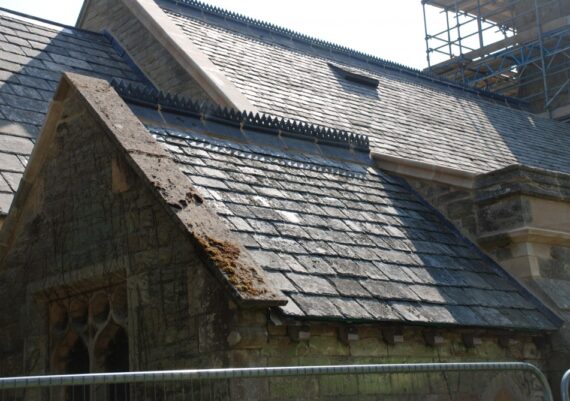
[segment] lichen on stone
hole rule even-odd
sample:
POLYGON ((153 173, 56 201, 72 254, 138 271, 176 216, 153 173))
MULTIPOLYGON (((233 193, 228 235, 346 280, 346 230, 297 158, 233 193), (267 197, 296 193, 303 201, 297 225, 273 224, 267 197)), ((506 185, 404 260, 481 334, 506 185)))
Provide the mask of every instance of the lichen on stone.
POLYGON ((229 241, 218 240, 209 236, 197 236, 196 238, 202 250, 213 264, 217 268, 224 273, 228 280, 235 288, 240 293, 252 296, 259 296, 267 292, 262 279, 254 267, 245 265, 240 259, 241 251, 237 245, 229 241))

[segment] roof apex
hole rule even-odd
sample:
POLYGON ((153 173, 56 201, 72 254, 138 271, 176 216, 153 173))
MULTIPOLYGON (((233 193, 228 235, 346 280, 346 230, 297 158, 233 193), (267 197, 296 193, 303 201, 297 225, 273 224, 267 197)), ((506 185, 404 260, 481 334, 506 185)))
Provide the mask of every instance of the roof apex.
POLYGON ((46 150, 52 143, 58 123, 64 112, 64 101, 72 93, 76 93, 88 112, 99 122, 113 144, 121 149, 125 162, 151 191, 175 224, 191 239, 204 263, 221 282, 239 305, 246 307, 266 307, 286 304, 287 300, 271 286, 263 271, 219 218, 202 203, 202 199, 195 191, 190 182, 178 168, 167 153, 150 134, 113 89, 107 81, 71 73, 64 73, 49 111, 46 122, 26 169, 11 209, 0 235, 0 257, 4 257, 12 242, 28 195, 46 160, 46 150))

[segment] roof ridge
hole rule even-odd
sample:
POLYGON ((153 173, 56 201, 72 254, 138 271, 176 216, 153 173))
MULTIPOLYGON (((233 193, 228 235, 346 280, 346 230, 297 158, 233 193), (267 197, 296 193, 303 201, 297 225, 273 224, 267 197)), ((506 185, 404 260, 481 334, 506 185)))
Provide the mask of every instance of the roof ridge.
POLYGON ((256 130, 268 131, 313 141, 316 143, 333 145, 361 151, 369 152, 369 139, 367 135, 351 133, 343 130, 311 124, 303 121, 277 117, 266 114, 247 112, 225 107, 224 108, 209 102, 195 101, 189 98, 171 94, 143 85, 138 85, 118 79, 112 79, 111 84, 122 98, 134 103, 154 107, 158 106, 161 110, 197 116, 202 119, 219 122, 256 130))
POLYGON ((215 6, 207 4, 199 0, 162 0, 164 1, 191 8, 236 22, 252 26, 269 32, 287 36, 292 39, 307 43, 308 45, 339 53, 363 61, 429 81, 469 92, 503 102, 510 106, 519 108, 527 103, 519 99, 498 94, 482 89, 476 88, 424 71, 344 46, 331 42, 313 37, 278 25, 253 18, 215 6))
POLYGON ((84 29, 50 20, 46 19, 22 12, 17 11, 2 7, 0 7, 0 16, 11 18, 31 24, 42 26, 47 29, 54 29, 60 28, 66 33, 73 33, 78 32, 101 37, 104 36, 100 33, 84 29))

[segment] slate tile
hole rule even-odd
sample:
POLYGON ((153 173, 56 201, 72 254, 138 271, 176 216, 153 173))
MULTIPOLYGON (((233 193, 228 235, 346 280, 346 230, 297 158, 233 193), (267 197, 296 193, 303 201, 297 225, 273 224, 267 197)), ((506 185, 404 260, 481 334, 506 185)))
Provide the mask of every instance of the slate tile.
POLYGON ((27 124, 41 125, 45 117, 45 114, 27 110, 25 110, 5 105, 1 107, 1 111, 5 118, 12 121, 27 124))
MULTIPOLYGON (((8 82, 13 79, 14 75, 14 73, 9 71, 1 70, 0 71, 0 81, 7 82, 8 82)), ((9 93, 10 92, 11 92, 6 85, 5 83, 2 87, 2 91, 5 91, 7 88, 9 93)))
POLYGON ((2 52, 0 56, 1 59, 15 64, 24 65, 28 63, 32 58, 27 57, 23 51, 20 46, 4 42, 0 42, 0 48, 2 52))
POLYGON ((492 291, 496 299, 500 300, 502 306, 513 308, 531 310, 535 309, 535 306, 527 300, 525 299, 519 294, 515 292, 497 291, 492 291))
POLYGON ((24 166, 18 157, 15 155, 4 153, 0 153, 0 165, 3 170, 11 172, 18 172, 23 173, 24 169, 24 166))
POLYGON ((498 309, 485 307, 474 306, 472 308, 482 319, 487 325, 494 327, 512 327, 513 325, 509 318, 498 309))
POLYGON ((333 275, 336 273, 331 266, 322 258, 318 256, 314 256, 296 255, 295 257, 299 263, 299 264, 303 266, 306 272, 313 274, 322 275, 333 275))
POLYGON ((275 210, 270 209, 266 208, 256 207, 254 208, 250 208, 250 211, 252 211, 254 215, 260 219, 278 221, 282 220, 282 215, 278 212, 275 210))
POLYGON ((390 302, 391 307, 401 316, 406 320, 412 322, 430 322, 429 318, 422 311, 420 303, 398 302, 390 302))
POLYGON ((447 309, 451 314, 455 320, 456 323, 460 325, 474 326, 478 326, 480 327, 485 326, 486 322, 472 309, 466 306, 450 305, 446 305, 447 309))
POLYGON ((44 113, 47 111, 48 103, 43 101, 40 101, 33 99, 21 96, 12 95, 7 93, 0 93, 0 103, 6 105, 12 106, 12 107, 30 111, 35 112, 33 111, 44 113))
POLYGON ((384 301, 380 301, 375 299, 370 299, 358 298, 357 300, 359 304, 363 306, 367 311, 375 320, 384 321, 400 321, 403 319, 401 315, 397 313, 395 309, 388 303, 384 301))
POLYGON ((475 301, 477 305, 483 306, 496 307, 500 307, 503 303, 501 299, 497 297, 495 293, 492 291, 481 290, 476 288, 471 288, 464 290, 469 296, 471 298, 475 301))
POLYGON ((0 70, 3 70, 8 71, 14 73, 19 73, 23 68, 23 66, 19 64, 6 60, 0 59, 0 70))
POLYGON ((480 277, 488 283, 495 289, 506 291, 514 291, 515 287, 505 279, 495 274, 479 274, 480 277))
MULTIPOLYGON (((252 227, 255 233, 260 234, 278 235, 278 233, 274 226, 270 223, 262 220, 258 220, 247 218, 249 219, 244 219, 248 225, 252 227)), ((247 215, 247 210, 246 208, 244 213, 241 213, 242 217, 247 215)), ((233 206, 229 206, 232 212, 234 208, 233 206)))
POLYGON ((456 324, 458 323, 452 312, 449 310, 448 306, 424 304, 422 304, 420 310, 422 314, 426 317, 428 321, 449 324, 456 324))
POLYGON ((212 179, 204 177, 198 176, 193 176, 191 179, 195 184, 208 188, 224 189, 228 189, 224 182, 221 181, 216 179, 212 179))
POLYGON ((285 315, 295 317, 301 317, 305 316, 305 314, 297 305, 291 298, 288 298, 288 303, 284 306, 280 306, 279 308, 285 315))
POLYGON ((287 277, 281 273, 273 272, 268 272, 267 276, 272 285, 276 288, 281 291, 292 292, 297 292, 297 290, 287 277))
POLYGON ((22 67, 21 72, 23 75, 27 75, 47 81, 51 86, 51 87, 55 89, 61 77, 62 70, 57 70, 53 71, 46 69, 43 67, 39 67, 30 63, 28 63, 22 67))
POLYGON ((415 265, 415 262, 411 259, 409 255, 403 252, 391 251, 380 250, 376 253, 379 256, 381 261, 392 264, 415 265))
POLYGON ((308 251, 297 242, 297 241, 290 239, 277 236, 271 236, 255 234, 254 236, 255 240, 261 244, 263 248, 270 250, 287 253, 305 254, 308 251))
POLYGON ((292 224, 274 223, 274 226, 281 235, 294 238, 301 239, 311 238, 302 226, 292 224))
MULTIPOLYGON (((21 84, 35 89, 39 89, 53 93, 55 88, 53 87, 52 83, 40 78, 38 78, 21 74, 17 74, 17 82, 21 84)), ((3 64, 0 60, 0 69, 3 69, 3 64)), ((17 72, 21 69, 19 68, 15 71, 17 72)), ((13 71, 12 69, 8 71, 13 71)))
POLYGON ((353 279, 335 278, 331 278, 330 280, 340 295, 351 297, 363 297, 367 298, 371 297, 370 293, 357 281, 353 279))
POLYGON ((283 254, 279 254, 279 255, 285 264, 289 269, 291 271, 303 273, 307 272, 305 266, 298 262, 295 256, 290 254, 285 253, 283 254))
MULTIPOLYGON (((375 261, 374 264, 379 270, 385 278, 386 277, 389 281, 397 281, 406 283, 410 283, 414 282, 413 278, 407 274, 408 269, 398 265, 390 265, 379 261, 375 261)), ((379 276, 375 278, 380 278, 379 276)))
POLYGON ((0 177, 0 192, 6 193, 10 193, 14 191, 10 186, 8 183, 4 178, 5 177, 0 177))
POLYGON ((39 126, 33 125, 0 119, 0 133, 15 136, 29 138, 36 138, 39 133, 39 126))
POLYGON ((360 246, 354 243, 353 248, 353 252, 352 252, 356 257, 356 258, 372 262, 378 260, 376 249, 372 247, 360 246))
POLYGON ((412 291, 423 301, 439 304, 444 304, 455 303, 446 293, 439 288, 434 286, 422 285, 412 285, 407 287, 412 291))
POLYGON ((240 241, 246 248, 251 249, 256 249, 260 247, 260 244, 250 235, 246 233, 241 233, 240 236, 240 241))
POLYGON ((255 261, 261 266, 265 268, 280 270, 288 270, 288 268, 282 261, 280 257, 277 253, 265 250, 260 250, 258 251, 250 251, 251 254, 255 261))
POLYGON ((330 318, 343 318, 342 314, 334 304, 328 297, 316 296, 307 296, 299 294, 290 295, 293 300, 307 316, 311 317, 330 318))
POLYGON ((311 253, 322 257, 329 256, 337 256, 337 252, 333 248, 323 241, 303 241, 303 245, 307 251, 311 253))
POLYGON ((446 297, 454 301, 453 303, 460 305, 479 305, 479 301, 475 298, 471 296, 470 288, 448 287, 442 287, 441 291, 445 293, 446 297))
POLYGON ((0 213, 3 214, 8 214, 14 195, 10 193, 0 193, 0 213))
POLYGON ((227 219, 228 219, 238 231, 252 232, 256 231, 247 223, 245 219, 238 217, 228 217, 227 219))
POLYGON ((396 300, 408 300, 419 301, 420 299, 414 292, 410 290, 408 286, 400 283, 376 280, 366 280, 360 282, 373 296, 381 299, 396 300))
POLYGON ((361 305, 357 301, 353 299, 347 298, 333 298, 332 301, 337 308, 347 319, 362 320, 368 320, 372 319, 372 315, 361 305))
POLYGON ((270 269, 286 271, 306 272, 302 265, 299 264, 293 256, 286 254, 282 254, 269 251, 264 249, 264 250, 255 251, 251 251, 252 255, 256 261, 258 263, 263 267, 270 269))
MULTIPOLYGON (((30 98, 36 100, 44 101, 43 97, 38 91, 33 88, 23 86, 8 82, 4 84, 1 90, 3 93, 7 88, 12 93, 19 96, 24 97, 30 98)), ((46 106, 43 106, 41 110, 45 110, 46 106)))
POLYGON ((540 328, 550 330, 557 329, 543 314, 539 312, 535 309, 536 310, 526 310, 521 312, 526 318, 530 323, 528 327, 536 328, 540 328))
POLYGON ((293 273, 288 273, 287 278, 289 279, 299 288, 301 292, 308 294, 337 295, 338 293, 331 283, 324 278, 318 277, 311 275, 305 275, 293 273))
POLYGON ((326 260, 340 276, 355 277, 366 279, 370 278, 377 279, 383 279, 388 280, 376 266, 370 262, 362 261, 358 261, 342 258, 330 258, 326 260))
POLYGON ((493 288, 492 285, 485 280, 478 275, 480 274, 469 272, 462 272, 460 273, 464 280, 469 283, 470 286, 483 289, 489 289, 493 288))

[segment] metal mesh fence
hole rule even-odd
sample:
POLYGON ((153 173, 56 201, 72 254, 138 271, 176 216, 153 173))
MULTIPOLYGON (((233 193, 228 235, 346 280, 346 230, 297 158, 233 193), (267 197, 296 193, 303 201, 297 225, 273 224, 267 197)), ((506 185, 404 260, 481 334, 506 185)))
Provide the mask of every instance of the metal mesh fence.
POLYGON ((544 375, 533 365, 521 363, 477 363, 473 364, 420 364, 266 368, 226 369, 118 373, 7 378, 0 379, 0 401, 17 401, 22 400, 109 401, 187 401, 266 400, 272 401, 299 400, 403 400, 455 401, 464 400, 493 400, 497 399, 552 400, 552 396, 544 375))

